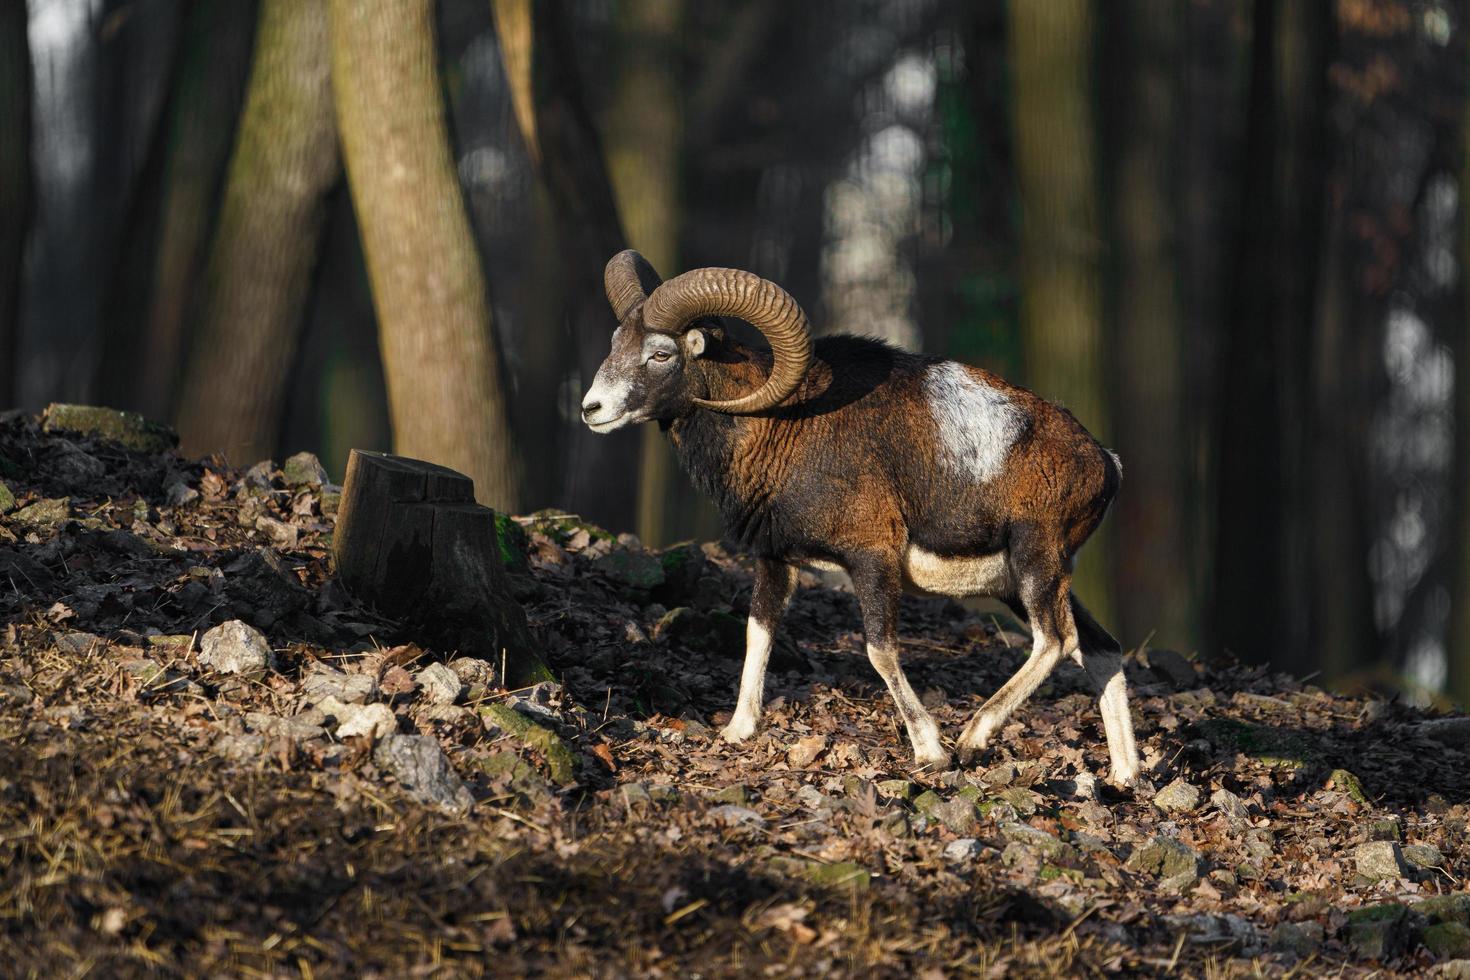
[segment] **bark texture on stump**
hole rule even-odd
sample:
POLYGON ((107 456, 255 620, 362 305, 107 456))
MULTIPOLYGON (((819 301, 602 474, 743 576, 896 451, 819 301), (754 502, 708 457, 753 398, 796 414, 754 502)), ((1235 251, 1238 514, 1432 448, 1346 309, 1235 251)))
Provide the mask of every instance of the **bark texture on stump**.
POLYGON ((424 640, 443 651, 483 659, 505 669, 504 684, 514 688, 550 678, 501 563, 495 512, 474 502, 474 483, 461 473, 423 461, 354 449, 350 454, 333 543, 334 568, 341 581, 353 595, 390 616, 408 621, 422 632, 424 640))

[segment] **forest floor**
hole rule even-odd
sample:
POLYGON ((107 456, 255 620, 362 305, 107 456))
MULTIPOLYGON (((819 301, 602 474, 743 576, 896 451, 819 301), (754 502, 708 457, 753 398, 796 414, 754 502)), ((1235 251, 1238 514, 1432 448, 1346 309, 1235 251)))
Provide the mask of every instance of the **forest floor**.
MULTIPOLYGON (((978 767, 918 778, 889 698, 863 656, 855 598, 804 576, 775 654, 762 729, 750 743, 730 747, 716 733, 735 697, 750 579, 745 562, 712 544, 654 553, 568 518, 527 517, 516 587, 559 683, 505 692, 495 665, 418 647, 404 628, 357 606, 328 574, 335 491, 309 456, 242 471, 178 457, 150 430, 112 432, 140 447, 0 416, 0 957, 7 975, 473 975, 708 976, 852 974, 942 976, 1441 974, 1470 978, 1470 719, 1437 718, 1385 697, 1340 697, 1267 670, 1143 650, 1127 658, 1147 784, 1127 794, 1102 785, 1107 759, 1098 713, 1079 670, 1067 665, 1022 709, 978 767)), ((905 600, 902 630, 908 675, 951 736, 1024 659, 1028 642, 1011 623, 940 600, 905 600)))

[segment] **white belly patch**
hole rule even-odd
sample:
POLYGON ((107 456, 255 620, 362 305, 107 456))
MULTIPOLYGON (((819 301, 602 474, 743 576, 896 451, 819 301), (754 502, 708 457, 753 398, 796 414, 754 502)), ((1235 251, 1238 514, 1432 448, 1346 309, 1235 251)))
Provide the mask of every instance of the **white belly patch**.
POLYGON ((1007 596, 1013 591, 1008 563, 1004 551, 985 555, 946 558, 911 544, 905 552, 905 577, 908 584, 921 591, 933 594, 957 597, 970 596, 1007 596))

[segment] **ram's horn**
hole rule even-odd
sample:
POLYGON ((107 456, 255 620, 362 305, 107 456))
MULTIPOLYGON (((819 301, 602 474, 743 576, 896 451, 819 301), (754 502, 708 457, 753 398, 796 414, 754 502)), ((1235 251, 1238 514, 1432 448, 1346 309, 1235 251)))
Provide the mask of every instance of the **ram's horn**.
POLYGON ((638 303, 644 302, 661 283, 659 275, 642 255, 633 249, 626 249, 612 257, 605 267, 604 280, 606 295, 617 319, 620 323, 638 303))

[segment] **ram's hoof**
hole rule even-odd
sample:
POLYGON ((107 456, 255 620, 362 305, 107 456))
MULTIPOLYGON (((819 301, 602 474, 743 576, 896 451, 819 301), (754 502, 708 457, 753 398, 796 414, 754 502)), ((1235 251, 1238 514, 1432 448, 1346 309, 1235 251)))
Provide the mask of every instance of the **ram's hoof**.
POLYGON ((916 772, 920 774, 935 774, 949 771, 952 767, 952 758, 949 752, 942 752, 936 753, 930 753, 920 756, 916 756, 915 762, 916 772))
POLYGON ((737 744, 751 737, 755 731, 755 722, 744 719, 733 719, 721 729, 721 737, 730 744, 737 744))

